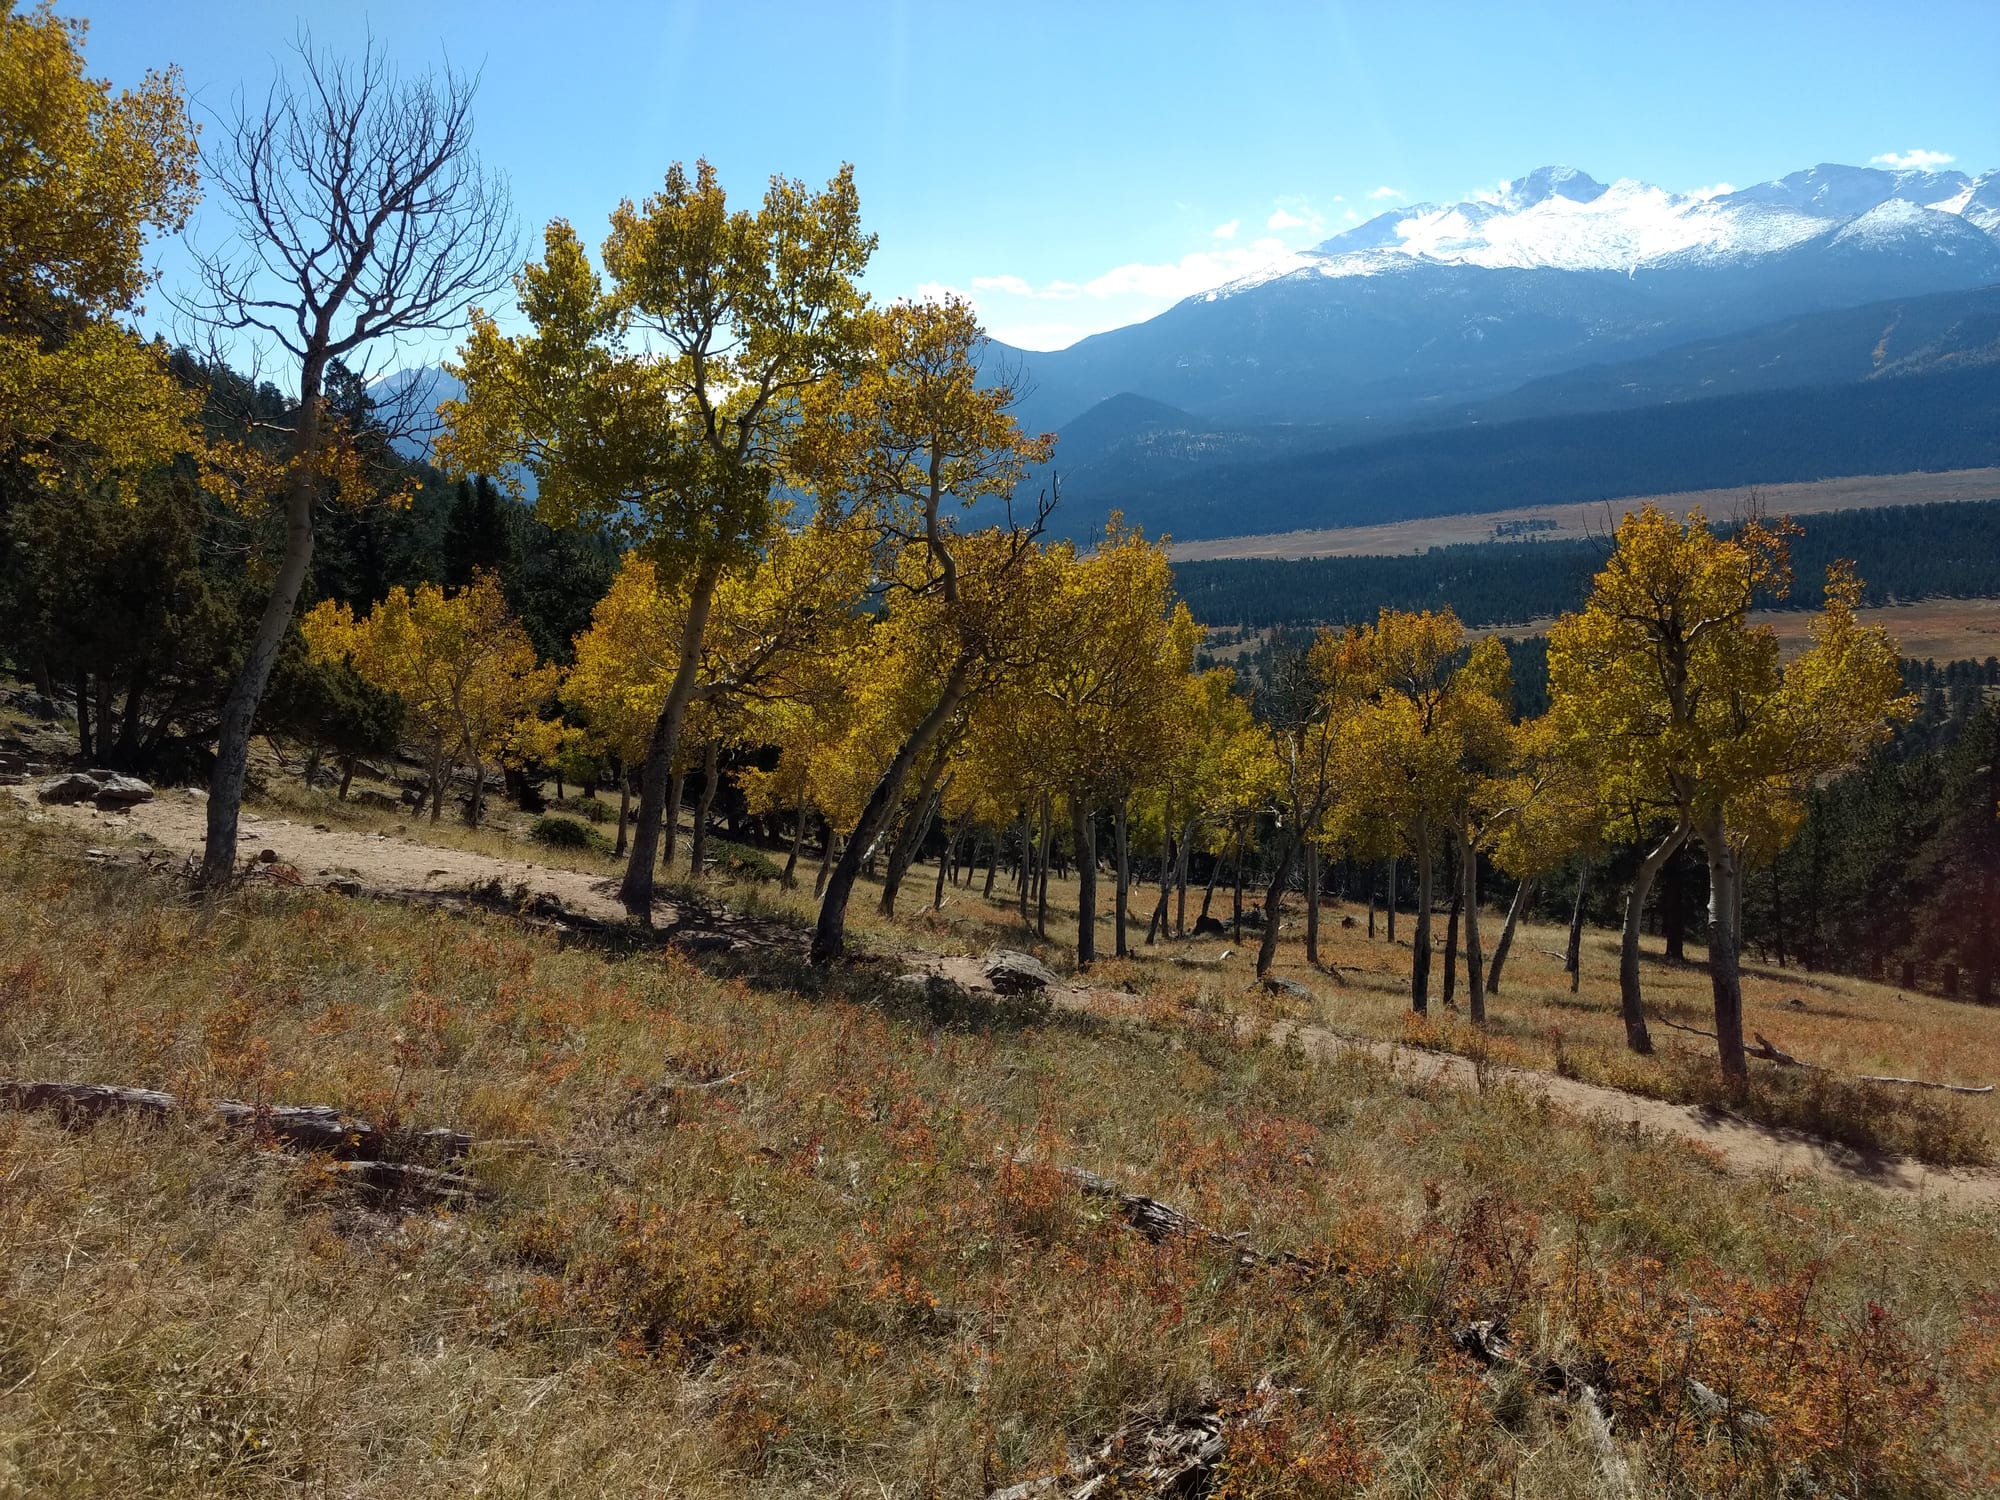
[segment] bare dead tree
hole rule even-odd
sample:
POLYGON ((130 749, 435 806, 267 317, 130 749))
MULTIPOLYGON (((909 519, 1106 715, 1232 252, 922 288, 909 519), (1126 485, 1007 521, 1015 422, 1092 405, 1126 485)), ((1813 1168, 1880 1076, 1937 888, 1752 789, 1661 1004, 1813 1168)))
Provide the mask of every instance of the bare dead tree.
MULTIPOLYGON (((471 108, 477 81, 448 65, 406 79, 372 37, 358 58, 338 58, 300 35, 296 68, 276 79, 259 107, 240 97, 204 155, 204 179, 232 221, 235 233, 223 248, 195 248, 193 286, 176 298, 176 308, 240 354, 297 366, 297 402, 285 441, 287 464, 279 497, 286 523, 283 558, 239 675, 224 705, 210 790, 202 884, 216 888, 232 878, 252 724, 312 560, 315 507, 327 488, 321 460, 329 438, 324 383, 336 361, 365 379, 397 349, 461 327, 474 303, 501 287, 520 259, 508 185, 473 154, 471 108)), ((407 405, 391 422, 409 428, 407 405)))

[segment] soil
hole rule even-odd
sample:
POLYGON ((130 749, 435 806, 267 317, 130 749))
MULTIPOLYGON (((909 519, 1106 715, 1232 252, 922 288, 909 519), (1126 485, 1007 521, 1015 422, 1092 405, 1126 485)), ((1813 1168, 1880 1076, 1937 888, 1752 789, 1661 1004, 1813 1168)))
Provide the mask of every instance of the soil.
MULTIPOLYGON (((244 810, 239 831, 239 855, 252 862, 265 849, 276 853, 276 864, 297 872, 301 884, 326 886, 338 881, 358 881, 364 894, 402 896, 462 891, 497 880, 507 892, 524 886, 530 894, 551 895, 569 909, 605 921, 622 921, 626 914, 617 899, 615 881, 528 860, 507 859, 425 843, 407 835, 320 828, 310 824, 244 810)), ((164 854, 172 865, 201 854, 205 838, 206 799, 203 793, 187 789, 162 790, 154 799, 121 813, 102 813, 91 805, 43 806, 34 801, 32 784, 9 789, 33 819, 61 821, 93 838, 137 840, 164 854)))
MULTIPOLYGON (((1696 1144, 1733 1172, 1756 1176, 1805 1176, 1968 1209, 2000 1209, 2000 1170, 1935 1167, 1887 1153, 1875 1153, 1755 1123, 1715 1110, 1669 1103, 1542 1072, 1478 1066, 1463 1057, 1350 1036, 1306 1023, 1280 1022, 1270 1033, 1274 1041, 1291 1041, 1320 1056, 1365 1052, 1418 1086, 1517 1087, 1538 1093, 1571 1112, 1631 1131, 1696 1144)), ((309 824, 245 813, 240 846, 248 858, 268 848, 308 886, 357 881, 364 894, 379 896, 439 895, 499 881, 503 889, 552 897, 570 910, 605 921, 623 920, 614 881, 560 868, 429 845, 407 836, 322 829, 309 824)), ((123 813, 103 813, 90 806, 44 807, 34 802, 32 786, 10 789, 31 820, 64 823, 88 840, 137 841, 177 863, 201 850, 206 806, 200 792, 168 791, 123 813)), ((913 950, 901 956, 901 967, 939 975, 974 991, 992 990, 977 961, 913 950)), ((1050 991, 1056 1005, 1106 1015, 1135 1004, 1132 996, 1066 984, 1050 991)))

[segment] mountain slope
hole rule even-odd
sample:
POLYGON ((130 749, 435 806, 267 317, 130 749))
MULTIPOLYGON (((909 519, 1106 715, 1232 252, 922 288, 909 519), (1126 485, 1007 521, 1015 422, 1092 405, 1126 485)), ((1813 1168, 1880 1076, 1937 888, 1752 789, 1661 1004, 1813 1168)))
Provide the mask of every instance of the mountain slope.
POLYGON ((1826 165, 1717 198, 1678 195, 1628 180, 1605 185, 1567 168, 1544 168, 1482 200, 1388 212, 1270 270, 1186 300, 1146 323, 1101 334, 1054 353, 1010 352, 1035 387, 1023 410, 1031 427, 1057 429, 1099 402, 1126 391, 1236 424, 1367 421, 1398 425, 1588 363, 1610 363, 1796 315, 1894 298, 1978 287, 2000 281, 2000 174, 1914 173, 1826 165))
POLYGON ((1255 462, 1225 461, 1183 470, 1177 478, 1132 480, 1101 468, 1091 482, 1065 483, 1061 530, 1087 536, 1113 508, 1155 533, 1169 532, 1180 540, 1359 524, 1418 516, 1850 475, 2000 465, 2000 362, 1970 368, 1796 389, 1752 391, 1709 399, 1408 433, 1339 448, 1299 451, 1255 462))
POLYGON ((1691 342, 1653 355, 1611 365, 1591 365, 1528 383, 1507 395, 1471 406, 1466 415, 1482 421, 1634 407, 1756 391, 1894 377, 2000 361, 2000 285, 1971 291, 1901 299, 1786 319, 1741 333, 1691 342))

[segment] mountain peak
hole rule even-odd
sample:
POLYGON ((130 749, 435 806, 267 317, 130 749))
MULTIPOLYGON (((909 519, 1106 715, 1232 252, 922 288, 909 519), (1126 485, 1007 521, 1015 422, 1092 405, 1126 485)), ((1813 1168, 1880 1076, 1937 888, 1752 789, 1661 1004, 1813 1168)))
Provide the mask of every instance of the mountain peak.
POLYGON ((1511 212, 1526 209, 1556 196, 1580 204, 1593 202, 1607 191, 1606 186, 1578 169, 1562 165, 1547 165, 1536 169, 1524 177, 1501 184, 1497 197, 1497 206, 1511 212))
POLYGON ((1372 276, 1420 264, 1610 272, 1630 275, 1654 267, 1749 260, 1793 249, 1854 224, 1842 243, 1887 248, 1898 236, 1930 242, 1929 254, 1942 244, 1965 243, 1977 253, 1980 234, 2000 239, 2000 181, 1991 173, 1976 180, 1956 171, 1892 170, 1825 163, 1747 189, 1715 195, 1680 194, 1626 177, 1607 185, 1572 167, 1550 164, 1455 205, 1419 204, 1377 215, 1293 260, 1205 295, 1210 300, 1287 276, 1372 276))

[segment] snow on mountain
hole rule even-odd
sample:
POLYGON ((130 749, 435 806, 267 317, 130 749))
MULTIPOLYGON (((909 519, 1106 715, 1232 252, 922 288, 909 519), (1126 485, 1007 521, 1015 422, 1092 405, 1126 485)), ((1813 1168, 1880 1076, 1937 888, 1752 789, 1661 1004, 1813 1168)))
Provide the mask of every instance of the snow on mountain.
POLYGON ((1939 253, 1955 253, 1956 243, 1968 237, 1973 244, 1982 238, 1981 232, 1945 206, 1926 207, 1901 199, 1890 199, 1845 222, 1834 234, 1830 243, 1835 246, 1866 246, 1871 248, 1926 241, 1939 253))
POLYGON ((1923 248, 1935 254, 1954 254, 1970 229, 2000 241, 2000 173, 1891 171, 1824 164, 1749 188, 1717 195, 1679 194, 1629 178, 1605 185, 1573 168, 1549 165, 1470 200, 1448 205, 1422 204, 1385 213, 1294 257, 1206 294, 1213 301, 1288 276, 1376 276, 1427 264, 1634 273, 1650 268, 1750 261, 1827 236, 1844 249, 1923 248))
POLYGON ((1950 209, 1943 203, 1933 205, 1944 210, 1958 213, 1965 221, 1973 224, 1996 238, 2000 238, 2000 170, 1992 170, 1969 182, 1961 199, 1951 200, 1959 206, 1950 209))

